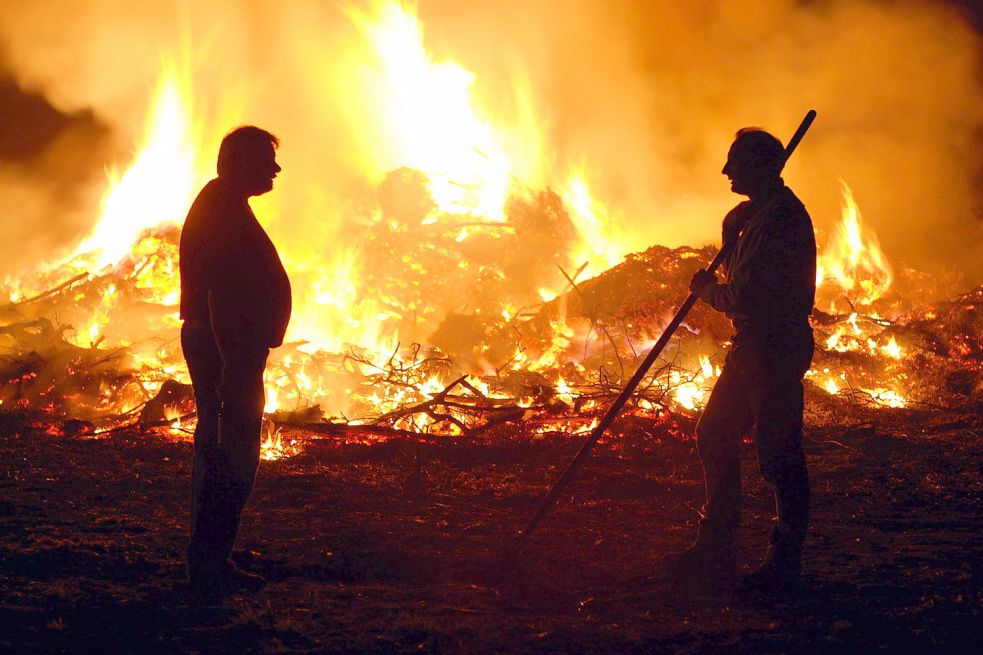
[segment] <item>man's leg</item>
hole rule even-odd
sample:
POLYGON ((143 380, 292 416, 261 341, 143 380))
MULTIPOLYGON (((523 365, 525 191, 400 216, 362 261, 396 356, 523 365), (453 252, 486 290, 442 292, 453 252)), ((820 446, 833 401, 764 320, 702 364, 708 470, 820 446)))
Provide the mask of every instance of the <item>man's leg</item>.
POLYGON ((732 365, 726 365, 713 390, 696 429, 698 449, 704 469, 706 490, 706 504, 700 528, 700 540, 708 539, 721 543, 732 544, 740 519, 741 496, 739 451, 742 439, 750 427, 751 414, 744 375, 732 365))
POLYGON ((749 427, 750 411, 743 374, 734 365, 726 364, 712 392, 706 408, 697 426, 697 445, 704 469, 706 489, 706 504, 696 542, 684 551, 668 556, 663 564, 668 574, 690 581, 711 581, 723 583, 733 579, 736 571, 734 540, 740 517, 740 474, 739 451, 741 440, 749 427))
POLYGON ((265 402, 263 384, 263 375, 269 350, 265 348, 255 348, 226 354, 220 390, 222 407, 219 424, 219 438, 228 463, 229 483, 223 509, 222 531, 217 536, 216 550, 224 563, 232 552, 242 512, 251 493, 260 458, 262 417, 265 402))
POLYGON ((764 562, 746 581, 751 587, 772 588, 791 585, 797 582, 801 568, 801 554, 809 519, 810 494, 808 473, 802 443, 803 403, 803 387, 801 378, 794 371, 789 374, 770 375, 753 385, 754 407, 757 423, 756 441, 762 475, 774 488, 776 502, 777 522, 772 535, 770 548, 764 562))
POLYGON ((210 552, 210 512, 206 497, 206 487, 215 483, 210 478, 214 469, 209 462, 209 454, 217 448, 218 438, 220 400, 218 389, 221 377, 222 361, 207 323, 187 321, 181 329, 182 347, 189 371, 195 396, 197 422, 194 434, 194 454, 191 485, 190 522, 191 527, 188 550, 188 575, 193 578, 202 566, 215 557, 210 552))

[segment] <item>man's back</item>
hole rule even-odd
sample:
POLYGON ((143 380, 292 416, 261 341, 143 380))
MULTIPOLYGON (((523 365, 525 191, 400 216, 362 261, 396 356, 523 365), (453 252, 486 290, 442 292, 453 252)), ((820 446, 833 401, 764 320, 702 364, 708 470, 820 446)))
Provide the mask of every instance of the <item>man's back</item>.
POLYGON ((730 275, 733 281, 744 288, 742 307, 752 324, 777 324, 800 323, 806 320, 814 305, 816 282, 816 247, 812 222, 804 206, 790 189, 784 187, 777 191, 772 204, 749 222, 739 239, 735 255, 735 263, 730 275))

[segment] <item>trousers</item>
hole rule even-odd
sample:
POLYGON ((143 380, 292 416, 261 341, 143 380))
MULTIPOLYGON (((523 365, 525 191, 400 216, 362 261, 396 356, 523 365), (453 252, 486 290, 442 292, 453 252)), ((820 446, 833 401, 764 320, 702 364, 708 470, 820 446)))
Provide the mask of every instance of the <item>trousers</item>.
POLYGON ((810 498, 809 479, 802 444, 803 407, 803 377, 812 358, 814 346, 809 330, 808 340, 798 339, 797 344, 785 349, 780 356, 771 356, 757 344, 744 342, 735 338, 735 347, 727 356, 724 366, 696 428, 698 449, 705 473, 706 503, 700 530, 701 538, 731 543, 740 521, 741 503, 741 485, 739 451, 742 441, 752 430, 762 476, 773 486, 778 523, 776 527, 791 543, 801 545, 808 527, 810 498))
POLYGON ((181 340, 193 387, 198 420, 194 435, 194 456, 191 486, 191 526, 187 557, 189 577, 208 577, 218 573, 226 566, 234 544, 242 512, 252 491, 260 458, 262 417, 265 402, 263 376, 269 349, 263 345, 240 343, 221 351, 207 322, 186 321, 182 328, 181 340))

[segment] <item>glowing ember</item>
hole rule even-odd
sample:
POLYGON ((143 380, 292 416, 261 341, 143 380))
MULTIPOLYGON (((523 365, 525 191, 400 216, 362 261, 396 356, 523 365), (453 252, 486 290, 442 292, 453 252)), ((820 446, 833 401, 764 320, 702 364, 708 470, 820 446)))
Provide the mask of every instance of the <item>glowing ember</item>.
POLYGON ((877 389, 861 389, 867 393, 878 403, 890 407, 897 408, 901 408, 907 405, 906 399, 896 392, 888 389, 879 388, 877 389))

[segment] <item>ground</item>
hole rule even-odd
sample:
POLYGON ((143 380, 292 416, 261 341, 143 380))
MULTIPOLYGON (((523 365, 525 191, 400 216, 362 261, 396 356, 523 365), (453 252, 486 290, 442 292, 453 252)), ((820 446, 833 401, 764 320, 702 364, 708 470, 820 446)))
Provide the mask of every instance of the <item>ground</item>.
MULTIPOLYGON (((810 411, 806 442, 815 494, 800 596, 774 600, 703 591, 650 575, 659 557, 690 542, 702 499, 702 476, 686 416, 674 424, 621 421, 618 435, 601 443, 582 472, 518 557, 499 559, 503 547, 528 518, 539 498, 579 445, 579 438, 557 434, 531 435, 520 426, 507 426, 478 440, 461 438, 357 440, 311 435, 302 455, 261 465, 257 486, 240 534, 238 562, 269 579, 265 590, 210 604, 192 603, 183 580, 182 558, 187 528, 187 490, 192 446, 162 434, 121 431, 99 440, 47 435, 7 419, 0 448, 0 653, 317 652, 633 652, 842 653, 971 652, 979 649, 983 519, 979 412, 833 406, 810 411)), ((752 446, 744 451, 746 498, 741 562, 749 567, 762 555, 772 509, 771 493, 758 475, 752 446)))

